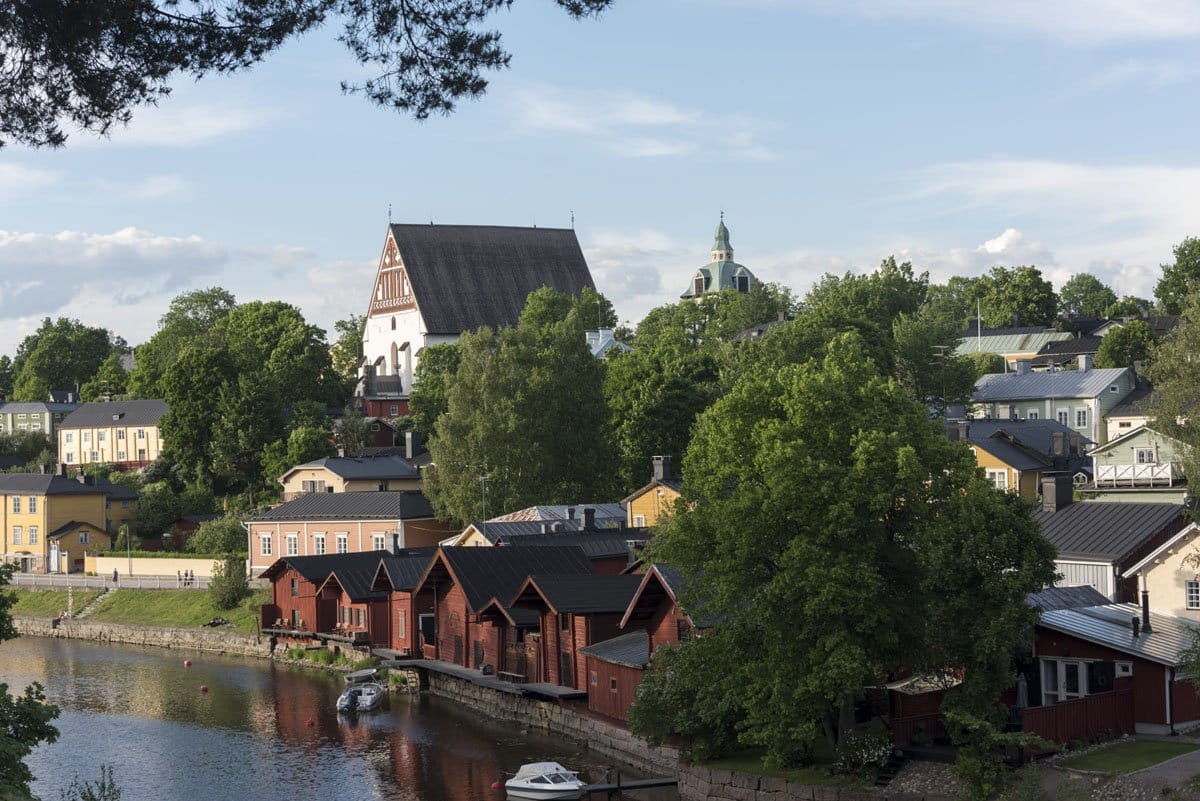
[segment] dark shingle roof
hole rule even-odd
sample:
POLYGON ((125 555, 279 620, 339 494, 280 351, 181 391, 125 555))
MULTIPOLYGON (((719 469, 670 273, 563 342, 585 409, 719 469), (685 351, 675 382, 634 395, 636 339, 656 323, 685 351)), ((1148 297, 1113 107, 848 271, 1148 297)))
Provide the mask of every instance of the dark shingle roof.
POLYGON ((376 492, 309 493, 249 518, 246 522, 275 521, 379 519, 386 520, 403 520, 432 518, 434 514, 430 503, 422 493, 414 491, 385 491, 376 492))
POLYGON ((103 427, 113 425, 128 426, 157 426, 161 417, 170 411, 164 400, 149 399, 122 401, 87 403, 80 406, 60 423, 59 429, 103 427), (119 420, 114 420, 113 415, 120 415, 119 420))
POLYGON ((643 579, 642 575, 608 575, 598 574, 587 576, 531 576, 530 580, 555 613, 586 614, 625 612, 643 579))
POLYGON ((1070 361, 1081 354, 1094 354, 1098 351, 1102 337, 1096 336, 1083 336, 1048 343, 1041 348, 1033 359, 1033 364, 1039 366, 1051 364, 1062 364, 1070 361))
POLYGON ((629 542, 644 544, 649 535, 647 530, 642 528, 628 528, 607 530, 550 534, 536 534, 521 536, 511 536, 496 542, 507 547, 515 545, 523 547, 578 546, 591 559, 612 557, 629 554, 629 542))
POLYGON ((529 293, 543 286, 572 295, 595 286, 573 229, 561 229, 488 226, 392 224, 391 230, 413 289, 413 294, 429 333, 455 334, 485 325, 494 327, 515 325, 529 293))
POLYGON ((388 554, 384 556, 377 572, 381 571, 386 574, 393 590, 400 591, 409 591, 415 588, 436 552, 436 548, 415 549, 403 555, 394 555, 388 554))
POLYGON ((0 474, 0 492, 17 493, 26 493, 42 495, 91 494, 102 494, 109 495, 113 490, 111 486, 100 486, 82 483, 76 480, 57 475, 15 473, 13 474, 0 474))
POLYGON ((262 572, 262 577, 270 579, 280 574, 289 566, 293 568, 306 580, 319 587, 335 570, 340 568, 344 571, 361 569, 368 563, 372 565, 371 570, 372 579, 380 561, 386 554, 380 550, 367 552, 281 557, 262 572))
POLYGON ((107 535, 103 528, 92 523, 72 520, 51 532, 47 536, 48 540, 58 539, 83 525, 107 535))
POLYGON ((1041 526, 1044 536, 1057 548, 1060 558, 1081 558, 1100 559, 1119 564, 1154 536, 1176 521, 1181 525, 1184 508, 1182 504, 1158 503, 1092 502, 1074 502, 1056 511, 1035 510, 1034 517, 1041 526))
MULTIPOLYGON (((596 573, 593 566, 579 547, 514 547, 492 548, 466 547, 445 547, 440 549, 440 556, 450 568, 460 585, 472 610, 477 612, 493 598, 510 599, 530 575, 588 575, 596 573)), ((431 564, 426 575, 436 566, 431 564)))
MULTIPOLYGON (((1040 471, 1055 466, 1054 450, 1054 434, 1062 434, 1064 445, 1069 452, 1072 439, 1091 442, 1055 420, 996 421, 988 420, 973 420, 966 423, 966 439, 972 446, 981 448, 1015 469, 1026 471, 1040 471)), ((1058 469, 1073 472, 1089 463, 1080 450, 1071 457, 1059 460, 1058 469)))
POLYGON ((1075 586, 1073 587, 1050 587, 1026 596, 1026 603, 1030 606, 1045 611, 1049 611, 1107 605, 1111 600, 1091 586, 1075 586))
POLYGON ((357 480, 420 479, 420 471, 402 456, 390 455, 382 456, 354 457, 325 457, 293 467, 287 474, 299 469, 325 469, 334 474, 346 479, 357 480))
POLYGON ((1146 384, 1141 384, 1124 398, 1121 403, 1111 409, 1106 417, 1142 416, 1147 413, 1152 392, 1152 387, 1146 384))
POLYGON ((11 413, 29 413, 42 414, 47 412, 54 413, 70 412, 76 409, 79 405, 78 403, 12 402, 0 402, 0 413, 6 414, 11 413))
POLYGON ((607 662, 643 669, 650 661, 649 638, 646 630, 638 630, 580 649, 579 653, 607 662))

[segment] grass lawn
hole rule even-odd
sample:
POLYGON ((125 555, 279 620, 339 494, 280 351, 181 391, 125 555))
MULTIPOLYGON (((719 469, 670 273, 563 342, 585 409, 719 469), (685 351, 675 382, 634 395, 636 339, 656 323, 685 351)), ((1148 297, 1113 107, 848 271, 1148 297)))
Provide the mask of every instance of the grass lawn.
POLYGON ((1122 774, 1132 772, 1196 750, 1200 745, 1191 743, 1159 741, 1131 741, 1090 753, 1062 760, 1059 764, 1065 767, 1082 770, 1099 771, 1111 774, 1122 774))
POLYGON ((704 767, 782 779, 797 783, 820 786, 865 787, 867 783, 864 777, 856 775, 833 774, 829 772, 834 757, 824 738, 819 738, 814 744, 813 756, 815 764, 806 767, 771 769, 762 762, 763 751, 758 749, 747 750, 728 757, 703 763, 704 767))
POLYGON ((198 627, 216 617, 222 617, 234 623, 238 631, 256 632, 260 606, 270 600, 270 589, 257 590, 237 608, 230 610, 220 610, 214 604, 209 591, 192 589, 164 590, 121 589, 106 596, 88 618, 95 621, 153 626, 187 628, 198 627))
MULTIPOLYGON (((37 617, 55 617, 68 608, 68 591, 64 589, 33 590, 14 588, 9 588, 18 600, 12 610, 13 614, 37 617)), ((89 589, 73 590, 73 610, 76 614, 98 597, 102 591, 89 589)))

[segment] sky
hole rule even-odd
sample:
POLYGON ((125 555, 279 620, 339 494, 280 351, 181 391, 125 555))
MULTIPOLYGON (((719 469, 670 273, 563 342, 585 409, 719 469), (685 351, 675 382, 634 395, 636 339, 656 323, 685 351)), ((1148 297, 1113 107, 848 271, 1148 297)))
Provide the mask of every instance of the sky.
POLYGON ((177 81, 172 95, 106 138, 78 132, 59 150, 0 149, 0 353, 10 353, 44 316, 66 316, 109 328, 135 345, 152 335, 172 296, 193 289, 222 285, 240 300, 286 300, 320 326, 366 311, 391 209, 393 221, 567 227, 572 220, 597 285, 613 302, 623 323, 679 297, 696 267, 708 262, 713 230, 723 210, 737 261, 802 296, 825 272, 869 271, 891 253, 941 282, 951 275, 978 275, 995 265, 1035 264, 1058 286, 1075 272, 1092 272, 1119 293, 1149 297, 1174 244, 1200 232, 1200 161, 1194 149, 1200 114, 1200 5, 1189 0, 617 0, 599 20, 574 21, 548 0, 519 0, 490 20, 513 57, 510 69, 490 75, 489 92, 447 116, 420 122, 340 92, 340 82, 368 78, 326 27, 288 45, 248 73, 177 81))

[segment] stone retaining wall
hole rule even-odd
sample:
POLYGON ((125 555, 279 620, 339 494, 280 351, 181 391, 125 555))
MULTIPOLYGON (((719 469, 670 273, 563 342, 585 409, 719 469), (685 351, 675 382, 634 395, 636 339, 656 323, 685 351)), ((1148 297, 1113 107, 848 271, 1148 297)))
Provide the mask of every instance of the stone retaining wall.
POLYGON ((14 622, 18 631, 23 635, 132 644, 259 657, 270 657, 269 639, 227 630, 203 628, 192 629, 151 627, 136 625, 94 622, 86 619, 61 621, 55 628, 49 618, 15 617, 14 622))

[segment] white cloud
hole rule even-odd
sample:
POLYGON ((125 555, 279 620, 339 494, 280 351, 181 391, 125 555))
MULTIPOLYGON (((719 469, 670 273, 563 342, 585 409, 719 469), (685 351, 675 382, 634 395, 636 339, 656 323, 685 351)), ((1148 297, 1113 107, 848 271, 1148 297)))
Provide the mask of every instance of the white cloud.
POLYGON ((547 86, 532 86, 501 96, 518 130, 528 133, 569 135, 590 140, 592 144, 620 157, 635 158, 682 157, 696 155, 719 155, 736 159, 766 160, 776 158, 775 153, 760 139, 776 126, 747 116, 732 115, 721 127, 702 125, 703 116, 700 112, 682 108, 668 102, 632 92, 575 92, 547 86))
POLYGON ((61 174, 57 172, 41 170, 14 163, 0 164, 0 203, 18 201, 27 196, 28 192, 55 184, 60 180, 61 174))
POLYGON ((1087 46, 1126 41, 1169 40, 1190 38, 1200 34, 1200 5, 1190 0, 1014 0, 759 0, 759 4, 841 15, 850 14, 872 20, 900 19, 925 21, 979 29, 987 33, 1007 33, 1030 34, 1071 44, 1087 46))

